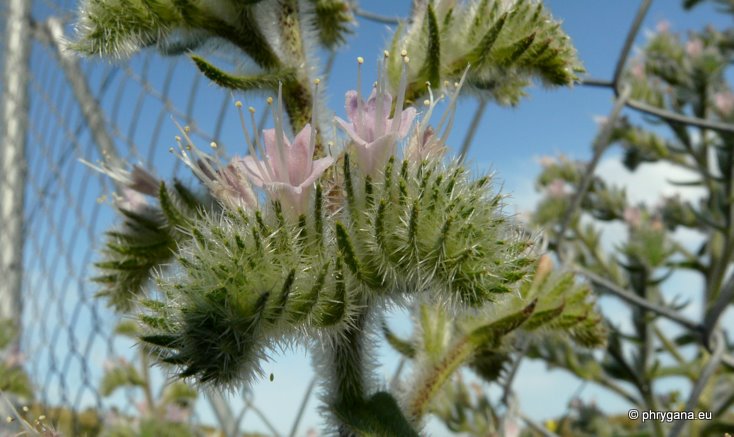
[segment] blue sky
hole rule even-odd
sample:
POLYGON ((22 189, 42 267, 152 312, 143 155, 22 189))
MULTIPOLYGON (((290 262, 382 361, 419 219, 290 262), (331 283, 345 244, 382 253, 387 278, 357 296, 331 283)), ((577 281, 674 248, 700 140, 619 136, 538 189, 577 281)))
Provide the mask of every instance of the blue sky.
MULTIPOLYGON (((27 317, 44 318, 43 323, 28 322, 28 344, 53 343, 57 353, 39 352, 33 366, 42 384, 50 387, 49 397, 58 396, 65 379, 72 398, 93 402, 91 387, 100 376, 100 363, 111 354, 128 355, 131 344, 117 341, 113 353, 92 326, 115 318, 108 310, 77 304, 80 296, 89 296, 95 289, 86 279, 93 274, 87 267, 94 256, 89 250, 114 219, 108 206, 99 207, 96 200, 106 190, 76 162, 76 158, 96 159, 91 139, 72 100, 49 59, 50 53, 35 45, 32 72, 37 86, 31 107, 32 143, 49 146, 48 151, 30 151, 32 185, 28 209, 38 205, 45 217, 34 217, 35 236, 30 237, 26 253, 27 279, 26 288, 34 303, 26 306, 27 317), (68 184, 51 203, 42 200, 41 188, 48 172, 46 160, 56 162, 64 158, 65 146, 73 150, 71 158, 57 169, 68 184), (44 379, 46 366, 57 362, 58 372, 66 372, 64 377, 44 379), (63 325, 77 319, 73 330, 52 332, 54 323, 63 325), (91 365, 87 373, 81 363, 85 352, 91 365), (69 359, 67 344, 72 343, 77 351, 69 359), (47 289, 55 299, 43 301, 47 289), (40 87, 49 95, 44 101, 40 87), (52 105, 59 114, 49 114, 52 105)), ((597 129, 592 117, 607 114, 613 100, 609 90, 583 87, 547 90, 535 86, 517 108, 504 108, 489 104, 469 155, 469 165, 480 171, 494 171, 504 190, 512 195, 519 211, 533 205, 533 180, 539 170, 534 158, 561 152, 579 158, 587 157, 597 129)), ((121 152, 131 160, 147 161, 162 174, 168 174, 175 160, 166 152, 176 132, 168 110, 132 80, 125 83, 106 61, 94 61, 83 64, 92 89, 96 92, 118 143, 134 142, 139 149, 121 152), (104 89, 105 80, 114 85, 104 89)), ((582 1, 556 0, 545 2, 578 49, 580 59, 592 77, 610 79, 623 40, 639 2, 582 1)), ((194 118, 205 132, 215 132, 214 116, 229 96, 204 81, 198 81, 190 63, 184 59, 169 60, 144 67, 151 58, 138 56, 130 61, 132 71, 148 71, 144 79, 160 85, 168 73, 173 75, 169 91, 158 88, 182 113, 191 105, 194 118)), ((311 375, 310 360, 302 349, 276 356, 264 369, 275 376, 274 381, 263 380, 254 386, 254 400, 281 433, 286 434, 311 375)), ((365 57, 365 84, 375 79, 374 61, 389 42, 392 30, 386 25, 360 20, 356 32, 339 52, 327 89, 328 105, 343 118, 343 93, 355 87, 355 57, 365 57)), ((559 372, 548 372, 538 363, 523 364, 517 385, 523 412, 540 420, 564 412, 569 395, 581 384, 559 372)), ((647 32, 663 19, 671 22, 673 31, 699 29, 710 23, 720 27, 731 26, 731 17, 716 14, 711 6, 702 6, 692 12, 683 12, 677 0, 655 1, 636 44, 642 44, 647 32)), ((232 153, 244 153, 235 111, 230 105, 219 140, 228 145, 232 153)), ((470 96, 461 101, 450 143, 459 146, 477 103, 470 96)), ((361 1, 361 7, 387 16, 403 16, 408 12, 409 1, 361 1)), ((585 399, 595 399, 612 411, 625 411, 625 404, 592 388, 583 391, 585 399)), ((319 402, 313 397, 301 426, 301 433, 322 423, 315 408, 319 402)), ((398 361, 394 354, 381 347, 380 358, 386 364, 377 371, 388 379, 398 361)), ((244 429, 267 432, 264 425, 250 412, 245 415, 244 429)), ((405 334, 410 326, 396 315, 393 327, 405 334)), ((261 107, 264 96, 244 97, 245 104, 261 107)), ((604 163, 611 177, 620 177, 612 159, 604 163)), ((440 425, 432 424, 429 429, 436 435, 442 435, 440 425)), ((624 311, 624 307, 608 303, 612 311, 624 311)), ((37 6, 38 13, 46 14, 45 6, 37 6)), ((697 287, 695 279, 688 279, 691 287, 697 287)), ((205 405, 201 416, 209 417, 205 405)))

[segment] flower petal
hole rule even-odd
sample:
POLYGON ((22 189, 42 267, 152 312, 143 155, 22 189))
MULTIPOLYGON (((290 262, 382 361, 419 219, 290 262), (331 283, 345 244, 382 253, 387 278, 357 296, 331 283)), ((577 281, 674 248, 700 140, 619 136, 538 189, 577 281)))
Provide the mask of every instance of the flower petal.
POLYGON ((261 167, 264 168, 268 165, 265 162, 256 160, 253 156, 247 156, 243 158, 234 158, 239 160, 246 171, 247 175, 250 179, 256 186, 261 187, 266 183, 270 183, 270 177, 266 174, 262 174, 261 167))
POLYGON ((373 88, 366 106, 365 110, 367 113, 376 114, 377 107, 378 103, 382 105, 382 116, 386 121, 389 116, 392 105, 392 97, 390 93, 386 92, 380 96, 377 95, 377 89, 373 88))
POLYGON ((413 107, 409 107, 404 109, 401 116, 399 128, 397 132, 399 138, 404 138, 408 133, 417 114, 417 110, 413 107))
POLYGON ((368 143, 360 137, 356 132, 352 123, 348 123, 344 120, 338 117, 335 117, 335 120, 340 126, 350 137, 354 142, 363 146, 368 143))
POLYGON ((278 148, 278 143, 276 137, 276 129, 265 129, 263 132, 263 139, 265 143, 265 149, 268 161, 274 173, 275 177, 278 181, 284 182, 288 180, 288 149, 290 149, 290 142, 286 136, 281 133, 283 141, 283 145, 286 150, 280 151, 278 148))
POLYGON ((383 170, 390 156, 394 154, 397 143, 397 136, 394 134, 387 134, 370 143, 363 146, 356 145, 358 159, 358 163, 363 172, 368 175, 376 176, 378 172, 383 170))
MULTIPOLYGON (((345 95, 345 108, 348 118, 354 123, 359 118, 358 112, 360 104, 358 94, 356 90, 349 90, 345 95)), ((364 102, 362 102, 362 107, 364 107, 364 102)))
POLYGON ((311 172, 313 154, 310 145, 312 129, 309 123, 297 134, 289 151, 288 162, 288 166, 289 180, 292 185, 297 186, 307 178, 311 172))
POLYGON ((325 157, 312 162, 312 170, 308 177, 299 185, 304 188, 312 186, 315 181, 322 175, 324 171, 334 163, 334 158, 330 157, 325 157))

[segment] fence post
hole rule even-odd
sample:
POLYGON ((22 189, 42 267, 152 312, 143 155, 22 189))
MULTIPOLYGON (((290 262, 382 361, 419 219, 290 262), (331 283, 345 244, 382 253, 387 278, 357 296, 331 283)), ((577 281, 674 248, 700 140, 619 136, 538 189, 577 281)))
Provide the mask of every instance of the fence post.
MULTIPOLYGON (((5 51, 2 76, 3 90, 0 111, 0 134, 2 139, 0 145, 0 318, 13 319, 20 333, 22 304, 21 297, 23 249, 24 243, 24 197, 27 166, 25 152, 27 140, 28 115, 29 107, 28 82, 30 43, 30 22, 31 0, 7 0, 4 28, 5 51)), ((17 338, 13 348, 17 349, 19 345, 17 338)))

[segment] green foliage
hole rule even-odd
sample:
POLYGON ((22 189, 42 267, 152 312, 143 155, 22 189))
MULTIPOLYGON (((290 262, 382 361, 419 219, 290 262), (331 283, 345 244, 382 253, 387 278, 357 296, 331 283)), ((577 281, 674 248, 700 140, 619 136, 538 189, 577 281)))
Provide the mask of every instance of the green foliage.
POLYGON ((0 363, 0 391, 10 394, 16 395, 26 399, 32 399, 34 395, 33 385, 28 375, 23 368, 17 365, 9 365, 6 363, 0 363))
MULTIPOLYGON (((454 2, 448 5, 433 0, 420 3, 415 9, 410 26, 398 28, 390 49, 394 53, 404 49, 410 57, 406 103, 414 102, 426 92, 426 80, 435 89, 440 88, 444 81, 457 82, 467 66, 471 65, 466 81, 468 87, 488 96, 503 105, 516 105, 525 94, 524 90, 532 79, 538 79, 547 86, 570 85, 577 79, 576 74, 583 71, 569 38, 552 18, 541 2, 525 0, 510 2, 499 0, 485 0, 474 2, 454 2)), ((396 55, 389 58, 391 82, 397 87, 403 60, 396 55)))
POLYGON ((411 426, 404 416, 395 399, 388 392, 377 392, 369 398, 366 402, 355 405, 337 406, 336 411, 337 415, 348 429, 341 429, 340 432, 348 431, 357 435, 367 437, 398 436, 415 436, 419 435, 411 426))
POLYGON ((316 28, 318 32, 320 43, 325 47, 332 50, 337 48, 346 42, 346 36, 351 33, 351 26, 354 21, 348 2, 341 0, 309 0, 315 10, 310 20, 312 26, 316 28))
POLYGON ((146 207, 139 211, 120 210, 124 220, 120 228, 107 232, 107 240, 103 249, 103 260, 95 264, 101 273, 92 279, 103 287, 97 295, 106 299, 111 307, 119 311, 131 311, 135 297, 143 296, 153 270, 161 267, 170 261, 178 244, 190 237, 180 231, 179 226, 184 226, 186 221, 185 215, 196 215, 197 208, 212 204, 208 197, 198 197, 178 182, 174 182, 174 190, 170 190, 163 185, 160 192, 161 198, 161 207, 146 207))
POLYGON ((141 387, 145 385, 145 381, 139 374, 136 368, 129 363, 122 362, 105 372, 101 382, 99 390, 101 395, 106 397, 111 395, 116 389, 123 387, 141 387))
POLYGON ((27 400, 33 399, 34 395, 34 389, 30 378, 22 366, 23 357, 17 350, 17 346, 13 346, 18 340, 16 322, 11 319, 0 319, 0 351, 2 351, 5 358, 0 364, 0 392, 16 395, 27 400))
POLYGON ((16 339, 18 334, 17 332, 16 323, 11 319, 0 319, 0 349, 4 349, 10 346, 16 339))
MULTIPOLYGON (((389 179, 399 181, 388 185, 375 180, 372 187, 379 201, 369 202, 360 182, 344 193, 346 205, 354 205, 354 210, 328 217, 322 233, 313 228, 317 221, 307 220, 305 229, 278 216, 277 203, 263 214, 231 213, 204 215, 191 223, 194 238, 182 246, 177 258, 182 267, 181 274, 157 281, 172 304, 155 309, 151 315, 170 321, 167 328, 143 339, 157 346, 177 351, 165 356, 164 360, 186 365, 182 375, 196 375, 202 382, 233 383, 254 374, 268 350, 282 338, 297 337, 302 329, 340 330, 353 323, 362 304, 380 298, 401 299, 402 294, 416 295, 426 289, 439 300, 477 306, 511 290, 510 286, 522 278, 531 259, 524 253, 530 242, 522 239, 499 212, 501 197, 490 192, 486 180, 471 181, 463 168, 427 162, 416 166, 405 162, 400 173, 395 168, 389 179)), ((323 205, 313 205, 314 209, 328 209, 323 205)))
POLYGON ((186 46, 191 41, 221 38, 235 45, 262 67, 269 68, 278 66, 281 62, 266 39, 261 28, 257 25, 253 7, 247 2, 224 1, 212 2, 199 2, 188 0, 136 0, 130 1, 108 0, 84 0, 80 6, 77 27, 78 40, 71 45, 72 49, 87 55, 99 55, 117 57, 128 57, 140 49, 150 46, 157 46, 165 51, 168 46, 179 44, 182 40, 186 46), (177 34, 184 36, 177 40, 177 34))

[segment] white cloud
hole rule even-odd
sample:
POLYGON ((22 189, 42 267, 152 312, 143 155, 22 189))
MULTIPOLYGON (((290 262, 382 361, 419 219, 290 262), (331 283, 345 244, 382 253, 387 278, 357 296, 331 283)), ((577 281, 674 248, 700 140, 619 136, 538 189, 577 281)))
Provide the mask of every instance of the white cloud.
POLYGON ((660 200, 662 196, 680 195, 682 199, 694 202, 703 196, 705 192, 703 188, 697 187, 685 187, 675 186, 670 182, 688 182, 698 179, 695 172, 667 163, 641 164, 635 172, 631 172, 624 167, 619 158, 615 156, 602 160, 597 169, 597 174, 609 183, 626 188, 628 200, 632 204, 643 203, 649 207, 654 207, 660 200))

